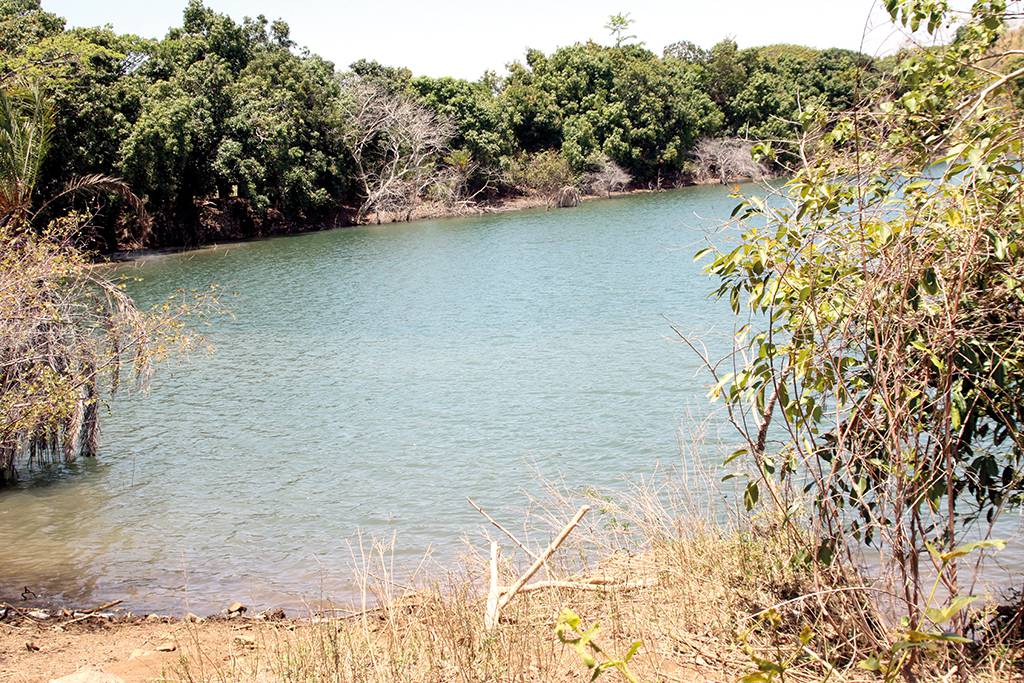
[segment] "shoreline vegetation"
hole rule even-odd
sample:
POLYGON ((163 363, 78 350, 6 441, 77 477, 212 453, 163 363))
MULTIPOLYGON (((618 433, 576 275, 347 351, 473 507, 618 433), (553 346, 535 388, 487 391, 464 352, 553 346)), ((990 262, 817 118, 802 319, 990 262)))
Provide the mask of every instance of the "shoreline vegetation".
MULTIPOLYGON (((441 203, 423 202, 408 217, 383 214, 379 216, 371 212, 364 223, 344 222, 327 223, 320 225, 259 235, 251 235, 236 237, 226 236, 221 240, 200 245, 157 248, 143 248, 110 252, 101 256, 96 262, 97 266, 120 262, 129 262, 159 255, 181 253, 294 235, 359 227, 383 226, 488 215, 512 214, 522 211, 539 210, 552 211, 570 207, 558 207, 552 204, 550 198, 537 195, 506 198, 464 207, 454 208, 441 203)), ((605 194, 581 194, 578 199, 580 203, 622 198, 682 190, 687 188, 721 184, 740 185, 754 182, 749 178, 733 178, 722 184, 718 179, 658 189, 628 189, 609 192, 605 194)), ((772 179, 763 175, 762 180, 772 179)))
POLYGON ((292 233, 315 226, 410 219, 426 203, 454 214, 540 195, 553 205, 572 205, 580 195, 661 188, 782 173, 793 158, 754 161, 750 150, 759 142, 794 138, 801 108, 813 102, 842 111, 892 67, 892 59, 877 60, 855 52, 780 45, 743 49, 727 39, 708 49, 681 40, 657 54, 627 35, 631 21, 625 14, 609 25, 612 45, 588 41, 555 49, 550 55, 531 49, 503 73, 487 73, 476 80, 415 76, 409 69, 360 59, 343 69, 295 44, 286 23, 261 16, 237 21, 194 0, 186 3, 181 23, 159 39, 120 34, 108 28, 71 28, 35 0, 14 0, 0 8, 0 83, 5 89, 37 88, 48 97, 53 124, 50 151, 32 182, 48 205, 38 218, 43 222, 72 209, 84 214, 79 236, 82 247, 99 254, 139 247, 163 248, 292 233), (121 179, 139 201, 135 204, 109 192, 65 193, 75 179, 94 175, 121 179))
MULTIPOLYGON (((361 546, 351 569, 361 588, 351 611, 322 613, 300 622, 229 606, 227 620, 112 619, 97 610, 52 616, 13 604, 0 607, 1 656, 15 679, 45 678, 87 663, 139 678, 184 681, 697 681, 999 681, 1024 679, 1023 596, 973 594, 1007 547, 1022 540, 1008 516, 1024 507, 1024 50, 1020 49, 1022 2, 979 0, 965 13, 940 0, 883 0, 894 26, 933 41, 882 61, 847 52, 780 46, 741 51, 729 40, 709 50, 679 42, 659 56, 632 42, 628 14, 610 18, 614 46, 582 43, 511 64, 507 76, 470 81, 415 78, 406 70, 360 61, 344 72, 295 46, 284 22, 235 21, 191 0, 180 26, 156 42, 101 29, 71 29, 33 0, 0 3, 0 244, 0 469, 7 484, 26 468, 98 455, 100 407, 124 382, 141 389, 157 361, 201 343, 189 325, 216 306, 216 291, 140 311, 122 289, 89 267, 92 254, 130 245, 199 245, 228 230, 258 231, 355 206, 355 222, 413 219, 425 200, 461 210, 498 197, 533 193, 549 205, 572 206, 584 195, 785 171, 792 179, 771 197, 742 199, 730 218, 738 239, 698 252, 716 297, 728 302, 738 325, 732 354, 713 359, 682 329, 677 334, 706 365, 710 400, 720 402, 741 446, 721 462, 732 506, 721 524, 679 471, 645 489, 532 500, 529 544, 487 515, 488 551, 472 546, 464 563, 427 576, 392 576, 390 545, 361 546)), ((116 674, 83 671, 64 682, 118 681, 116 674)))
MULTIPOLYGON (((876 681, 878 676, 856 665, 876 647, 859 623, 865 604, 860 577, 834 573, 825 584, 812 568, 788 561, 800 545, 784 527, 767 519, 753 521, 740 510, 722 511, 720 524, 709 521, 706 498, 718 483, 679 471, 632 491, 571 494, 549 487, 545 498, 531 501, 532 516, 520 525, 494 519, 480 507, 482 534, 467 541, 467 552, 458 564, 405 576, 392 574, 394 541, 360 543, 350 570, 360 588, 349 601, 311 603, 307 613, 289 616, 277 608, 231 603, 216 615, 135 615, 114 603, 83 611, 7 604, 0 608, 0 648, 3 665, 26 681, 137 683, 154 680, 200 682, 292 680, 385 682, 400 681, 570 681, 590 678, 588 661, 616 663, 635 646, 624 675, 614 666, 607 667, 609 680, 731 683, 746 679, 773 661, 795 681, 876 681), (541 567, 488 623, 496 579, 502 596, 535 567, 541 567), (599 649, 578 648, 553 622, 572 623, 590 634, 599 649)), ((1024 654, 1016 645, 1024 634, 1012 611, 995 609, 975 615, 976 642, 968 658, 971 682, 1016 681, 1024 654)), ((918 680, 941 680, 954 662, 947 654, 930 659, 918 680)))

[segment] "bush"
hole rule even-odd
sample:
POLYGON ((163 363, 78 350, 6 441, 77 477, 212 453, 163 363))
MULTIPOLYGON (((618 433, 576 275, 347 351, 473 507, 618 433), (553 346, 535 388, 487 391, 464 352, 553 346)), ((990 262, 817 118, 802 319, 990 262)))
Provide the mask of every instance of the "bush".
MULTIPOLYGON (((716 252, 708 271, 720 280, 718 295, 727 298, 737 315, 745 308, 754 315, 739 337, 743 354, 735 373, 717 375, 712 395, 724 398, 743 435, 746 445, 729 459, 746 458, 753 470, 744 498, 749 508, 765 503, 793 527, 809 524, 816 540, 792 558, 829 571, 836 567, 858 571, 862 546, 880 547, 882 564, 874 618, 895 634, 890 661, 873 663, 890 673, 914 665, 912 650, 931 644, 963 641, 942 633, 966 626, 972 597, 963 592, 970 566, 984 565, 978 556, 1003 545, 991 536, 998 515, 1024 502, 1024 246, 1020 162, 1024 130, 1006 89, 1021 74, 976 70, 1005 25, 1001 2, 980 2, 949 48, 912 55, 898 70, 907 75, 896 98, 881 92, 883 103, 862 114, 806 116, 807 137, 819 141, 815 159, 800 169, 779 201, 748 200, 736 212, 745 231, 735 249, 716 252)), ((949 26, 953 15, 938 10, 922 19, 918 2, 887 2, 894 17, 911 24, 927 20, 932 31, 949 26)))

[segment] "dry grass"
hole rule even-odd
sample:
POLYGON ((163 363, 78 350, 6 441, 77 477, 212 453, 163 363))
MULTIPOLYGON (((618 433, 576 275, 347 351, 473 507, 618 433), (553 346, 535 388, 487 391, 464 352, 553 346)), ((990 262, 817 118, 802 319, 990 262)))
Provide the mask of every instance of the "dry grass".
MULTIPOLYGON (((751 655, 792 663, 783 680, 879 680, 856 667, 856 662, 872 653, 862 631, 858 583, 837 578, 826 587, 805 568, 790 566, 794 540, 781 526, 764 523, 713 522, 705 498, 695 497, 677 474, 613 495, 591 491, 570 495, 553 488, 545 499, 530 501, 525 545, 539 551, 565 522, 583 498, 595 508, 537 578, 566 580, 597 576, 629 581, 632 587, 589 590, 555 588, 520 594, 503 610, 501 622, 492 632, 483 629, 488 559, 474 550, 449 575, 429 581, 398 581, 391 570, 391 543, 357 548, 354 565, 362 590, 348 610, 313 613, 308 621, 255 624, 247 654, 225 658, 202 648, 198 635, 182 644, 180 663, 165 674, 168 681, 324 681, 380 683, 398 681, 480 681, 509 682, 591 680, 574 649, 561 644, 553 632, 560 611, 569 608, 580 615, 585 625, 602 624, 597 640, 608 657, 621 657, 635 639, 644 643, 629 668, 639 681, 734 681, 755 669, 751 655), (815 635, 807 645, 801 644, 797 635, 807 625, 815 635), (761 615, 778 612, 780 622, 772 628, 761 615)), ((1013 680, 1013 648, 1008 645, 995 656, 980 657, 971 680, 1013 680)), ((502 579, 509 584, 530 560, 497 530, 490 530, 503 546, 502 579)), ((938 681, 951 674, 948 662, 938 655, 933 666, 938 681)), ((624 680, 612 670, 601 680, 624 680)))

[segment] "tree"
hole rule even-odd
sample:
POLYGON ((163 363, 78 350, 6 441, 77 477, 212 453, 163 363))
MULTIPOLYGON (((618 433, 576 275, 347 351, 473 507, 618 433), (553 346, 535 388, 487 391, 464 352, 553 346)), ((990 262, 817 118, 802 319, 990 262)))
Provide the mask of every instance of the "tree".
POLYGON ((696 168, 694 172, 696 180, 701 181, 716 180, 723 184, 740 180, 760 180, 765 174, 765 170, 753 157, 753 143, 741 139, 727 138, 706 138, 697 144, 694 151, 694 156, 696 168))
POLYGON ((747 78, 747 70, 740 59, 737 43, 731 39, 726 39, 718 43, 711 48, 707 65, 707 85, 709 93, 717 105, 724 111, 728 111, 729 104, 743 86, 747 78))
POLYGON ((595 168, 587 175, 586 183, 590 192, 594 194, 610 196, 612 192, 625 190, 632 181, 632 177, 616 163, 606 157, 601 157, 594 164, 595 168))
POLYGON ((40 0, 0 0, 0 54, 11 56, 22 53, 29 46, 45 38, 59 34, 64 28, 64 21, 58 16, 42 9, 40 0))
POLYGON ((408 220, 425 190, 440 178, 438 166, 439 157, 447 148, 453 133, 452 124, 438 117, 407 95, 391 92, 377 84, 354 77, 347 80, 344 90, 348 101, 348 126, 344 134, 344 142, 353 162, 356 178, 361 188, 362 198, 357 220, 363 221, 371 210, 375 212, 379 223, 384 212, 401 214, 408 220))
POLYGON ((341 147, 342 113, 339 106, 340 88, 331 65, 317 58, 300 59, 282 48, 256 54, 229 87, 233 113, 225 120, 224 135, 218 143, 214 168, 220 185, 246 199, 259 211, 271 210, 300 218, 311 219, 329 210, 332 200, 344 192, 347 168, 336 152, 341 147))
POLYGON ((499 103, 492 90, 485 81, 472 82, 448 77, 442 78, 419 77, 412 80, 410 85, 422 105, 434 112, 437 116, 450 122, 454 128, 451 146, 456 149, 464 149, 471 155, 478 168, 485 172, 497 167, 501 158, 513 152, 515 144, 507 119, 502 115, 499 103))
POLYGON ((710 60, 711 56, 709 51, 690 41, 678 41, 665 47, 663 53, 664 57, 678 59, 689 64, 706 65, 710 60))
MULTIPOLYGON (((37 88, 0 90, 0 338, 0 484, 15 480, 20 463, 69 462, 81 455, 93 456, 97 453, 102 393, 118 389, 123 367, 129 363, 138 382, 145 380, 153 363, 168 346, 188 347, 192 342, 179 323, 188 307, 167 306, 162 313, 151 315, 138 310, 122 288, 91 267, 85 255, 73 245, 87 216, 74 213, 63 215, 43 226, 35 222, 39 213, 32 213, 33 195, 53 134, 54 119, 52 106, 37 88)), ((114 189, 116 179, 84 178, 65 192, 80 191, 100 186, 105 190, 114 189)))
POLYGON ((349 170, 341 153, 342 112, 339 87, 332 64, 314 56, 293 54, 289 28, 283 21, 269 22, 263 16, 237 23, 194 0, 187 7, 182 28, 172 29, 139 68, 143 82, 137 113, 121 139, 118 166, 132 185, 145 195, 158 217, 159 241, 201 243, 207 236, 203 231, 218 230, 217 222, 204 218, 204 212, 240 202, 253 216, 251 230, 258 230, 261 220, 311 221, 332 211, 350 191, 349 170))
POLYGON ((700 75, 694 66, 675 60, 662 60, 649 51, 637 46, 609 48, 590 43, 561 48, 549 57, 534 51, 527 54, 528 67, 514 65, 502 96, 513 119, 510 126, 527 150, 559 148, 574 170, 583 173, 595 155, 606 155, 642 182, 657 182, 659 178, 680 173, 694 141, 719 129, 723 115, 701 89, 700 75))
MULTIPOLYGON (((1007 22, 1003 1, 976 2, 952 45, 907 55, 896 72, 899 81, 885 85, 863 109, 845 113, 809 112, 803 121, 817 148, 776 201, 749 200, 737 208, 743 234, 735 248, 715 252, 709 270, 734 311, 753 313, 738 340, 744 353, 735 373, 715 372, 714 396, 723 396, 746 444, 730 460, 748 459, 752 472, 743 496, 749 508, 766 503, 794 533, 798 561, 819 568, 819 575, 858 571, 864 546, 881 549, 880 593, 870 593, 875 610, 866 624, 887 653, 864 666, 913 678, 914 652, 927 644, 966 642, 945 632, 966 626, 970 567, 1004 544, 992 532, 999 515, 1024 503, 1024 353, 1024 237, 1021 192, 1022 117, 1011 101, 1010 84, 1024 76, 1024 68, 996 71, 991 49, 1007 22), (809 543, 799 530, 804 524, 812 532, 809 543)), ((936 4, 896 0, 885 3, 894 19, 911 26, 926 21, 933 31, 954 25, 957 17, 936 4)))
POLYGON ((632 25, 636 21, 630 18, 629 12, 610 15, 608 23, 604 26, 609 33, 615 40, 615 47, 621 47, 629 41, 634 40, 638 37, 632 34, 627 33, 632 25))

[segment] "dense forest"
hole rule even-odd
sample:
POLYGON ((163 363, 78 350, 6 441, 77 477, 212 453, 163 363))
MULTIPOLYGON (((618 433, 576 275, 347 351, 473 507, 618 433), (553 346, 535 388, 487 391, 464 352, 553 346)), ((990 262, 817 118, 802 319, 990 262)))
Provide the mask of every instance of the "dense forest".
POLYGON ((692 181, 696 172, 742 176, 725 168, 737 144, 719 144, 696 154, 702 139, 776 139, 791 136, 800 110, 817 101, 832 109, 845 109, 878 70, 874 61, 858 53, 783 45, 741 50, 729 39, 707 50, 688 42, 673 43, 661 56, 623 36, 629 19, 610 23, 613 46, 581 42, 547 54, 531 49, 503 75, 487 72, 477 81, 416 76, 409 70, 361 60, 343 69, 296 45, 286 23, 259 17, 238 22, 193 0, 186 5, 181 25, 159 40, 119 34, 108 28, 71 28, 35 0, 0 1, 0 76, 7 91, 34 85, 52 102, 55 123, 52 144, 37 185, 40 198, 58 195, 70 180, 94 173, 122 178, 145 202, 153 229, 140 232, 137 219, 108 198, 94 220, 93 245, 103 250, 139 244, 180 245, 367 219, 374 212, 407 217, 422 199, 445 203, 454 210, 518 194, 553 193, 569 185, 594 194, 627 187, 662 187, 692 181))

